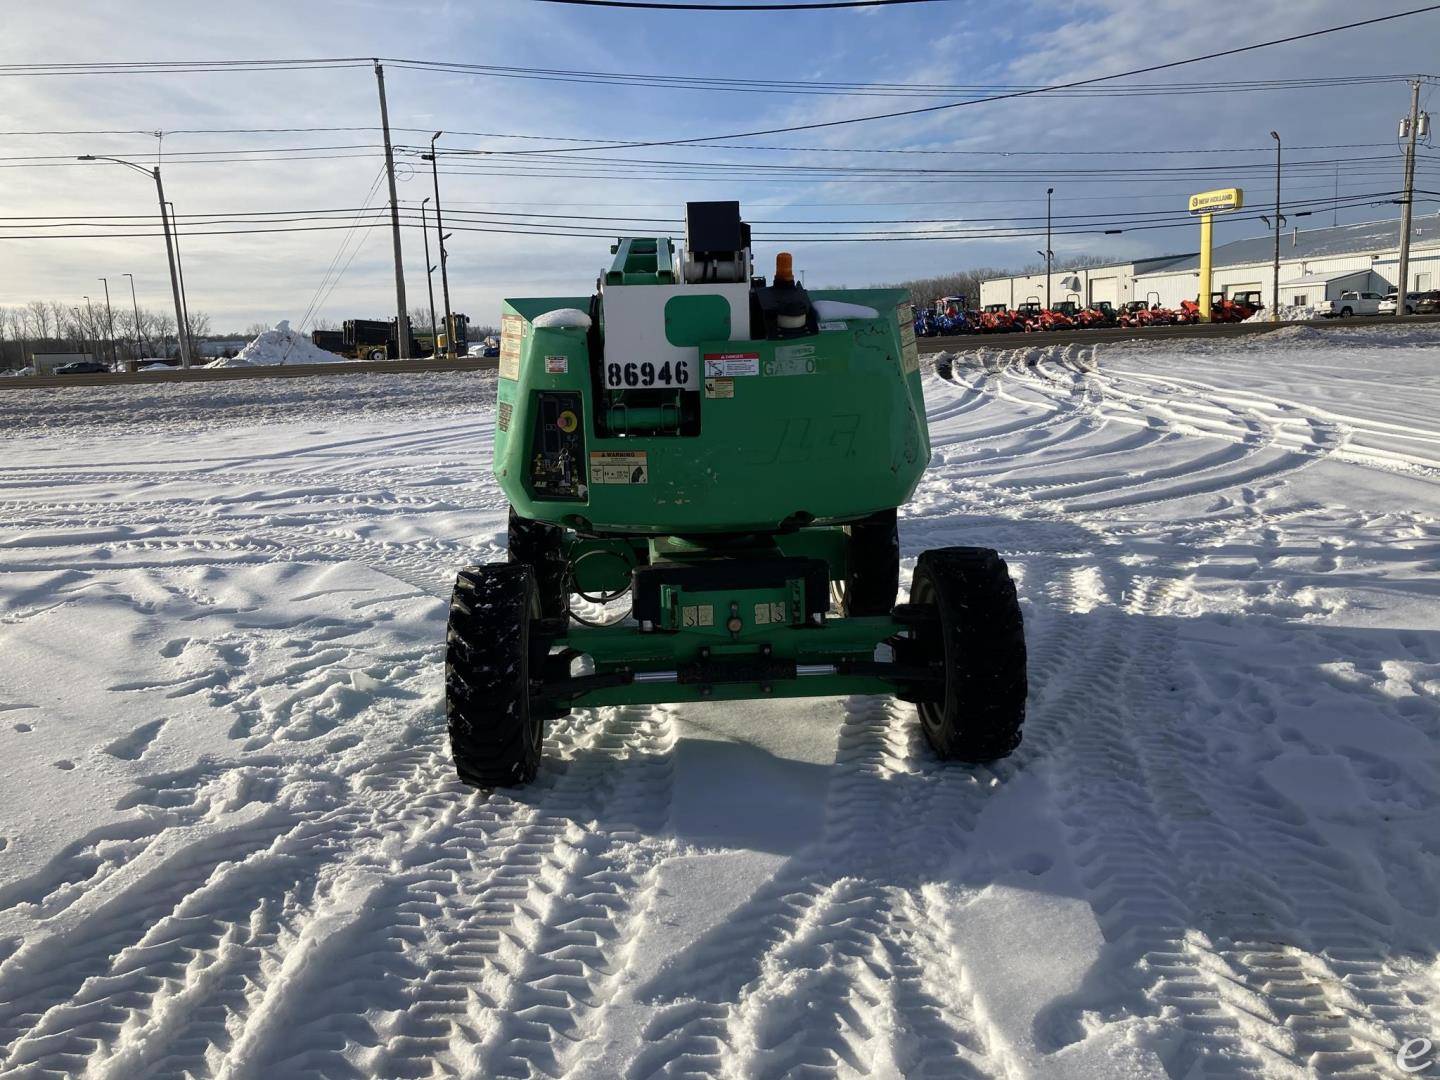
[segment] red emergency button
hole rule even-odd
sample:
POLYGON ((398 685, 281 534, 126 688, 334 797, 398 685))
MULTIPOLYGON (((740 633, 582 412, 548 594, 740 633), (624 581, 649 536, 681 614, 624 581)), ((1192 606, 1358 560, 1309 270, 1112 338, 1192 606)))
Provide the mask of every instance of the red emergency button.
POLYGON ((563 432, 568 433, 573 432, 578 427, 578 420, 575 413, 569 410, 565 410, 559 416, 556 422, 557 428, 563 432))

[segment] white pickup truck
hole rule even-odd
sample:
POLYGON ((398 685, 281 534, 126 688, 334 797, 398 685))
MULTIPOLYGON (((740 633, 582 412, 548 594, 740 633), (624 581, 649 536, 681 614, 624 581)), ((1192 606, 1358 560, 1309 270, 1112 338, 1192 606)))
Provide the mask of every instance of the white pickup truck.
POLYGON ((1316 303, 1314 309, 1317 315, 1324 318, 1345 317, 1380 314, 1380 305, 1384 298, 1381 294, 1374 292, 1344 291, 1339 299, 1323 300, 1316 303))

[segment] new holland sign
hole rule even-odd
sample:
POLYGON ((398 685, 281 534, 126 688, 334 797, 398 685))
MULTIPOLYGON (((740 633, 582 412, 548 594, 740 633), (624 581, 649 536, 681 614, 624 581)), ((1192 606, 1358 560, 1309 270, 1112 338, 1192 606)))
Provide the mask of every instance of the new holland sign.
POLYGON ((1238 188, 1228 188, 1199 193, 1189 197, 1189 212, 1194 213, 1206 213, 1221 212, 1241 209, 1244 205, 1243 190, 1238 188))
POLYGON ((1212 255, 1213 239, 1213 214, 1241 209, 1244 204, 1242 188, 1227 188, 1214 190, 1193 195, 1189 199, 1189 210, 1191 214, 1198 215, 1200 227, 1199 282, 1197 301, 1201 322, 1211 322, 1212 255))

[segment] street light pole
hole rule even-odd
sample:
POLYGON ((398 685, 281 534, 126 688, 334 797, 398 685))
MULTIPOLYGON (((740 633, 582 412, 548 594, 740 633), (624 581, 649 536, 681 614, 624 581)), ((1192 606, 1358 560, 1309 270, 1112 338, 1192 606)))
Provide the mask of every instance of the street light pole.
POLYGON ((142 347, 142 339, 140 315, 138 308, 138 301, 135 290, 134 277, 132 273, 125 273, 124 276, 130 279, 130 285, 132 293, 132 303, 134 314, 134 323, 136 354, 135 359, 138 361, 142 347))
POLYGON ((181 356, 182 367, 188 369, 192 364, 188 336, 185 331, 184 317, 178 278, 174 246, 171 235, 159 165, 148 170, 131 162, 109 156, 82 155, 76 160, 87 161, 104 161, 123 165, 143 174, 151 176, 156 184, 161 219, 166 245, 177 324, 176 334, 181 356))
POLYGON ((107 317, 107 328, 112 371, 118 366, 118 357, 116 349, 113 315, 108 287, 108 279, 100 276, 104 289, 107 317))
MULTIPOLYGON (((90 296, 86 295, 82 297, 86 305, 86 315, 81 326, 82 345, 85 351, 94 359, 98 359, 99 344, 97 340, 92 347, 90 333, 94 328, 93 308, 90 296)), ((76 308, 77 316, 80 309, 76 308)))
POLYGON ((1280 322, 1279 298, 1280 237, 1281 223, 1281 136, 1273 130, 1269 133, 1276 143, 1275 205, 1272 295, 1272 307, 1271 322, 1276 323, 1280 322))
POLYGON ((1051 309, 1051 282, 1053 262, 1051 200, 1054 190, 1051 186, 1047 191, 1046 280, 1046 310, 1051 309))
POLYGON ((428 220, 426 214, 426 205, 431 199, 427 197, 421 201, 422 221, 422 236, 424 243, 425 260, 427 268, 427 288, 429 300, 430 318, 432 334, 432 357, 438 353, 438 338, 433 289, 433 272, 435 268, 429 261, 430 257, 428 245, 428 220))
POLYGON ((447 335, 446 351, 448 356, 454 357, 454 323, 448 284, 448 258, 444 236, 441 202, 439 193, 437 156, 435 152, 435 143, 444 131, 436 131, 430 141, 431 149, 429 155, 422 155, 432 163, 432 178, 437 219, 437 234, 439 245, 439 260, 442 277, 442 289, 446 317, 447 335))

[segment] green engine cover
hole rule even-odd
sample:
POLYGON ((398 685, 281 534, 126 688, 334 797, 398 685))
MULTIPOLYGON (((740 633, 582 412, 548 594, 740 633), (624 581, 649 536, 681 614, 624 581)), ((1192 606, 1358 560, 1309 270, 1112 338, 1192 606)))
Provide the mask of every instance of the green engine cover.
MULTIPOLYGON (((874 310, 879 316, 822 319, 818 333, 778 340, 742 340, 705 337, 685 345, 685 328, 667 327, 669 356, 680 345, 699 376, 691 402, 699 417, 687 433, 618 435, 613 399, 591 367, 590 334, 585 328, 535 326, 535 320, 549 311, 590 308, 589 297, 508 300, 504 307, 494 466, 501 487, 521 516, 586 531, 657 535, 768 532, 795 525, 838 523, 903 504, 911 497, 931 455, 909 301, 901 289, 811 290, 812 301, 833 300, 874 310), (561 499, 535 476, 554 466, 555 453, 565 455, 572 485, 561 499), (610 409, 607 435, 597 423, 598 408, 610 409), (553 448, 543 463, 536 453, 541 444, 553 448)), ((699 307, 693 335, 716 333, 715 313, 699 307)), ((648 356, 613 356, 608 333, 604 364, 646 361, 648 356)))

